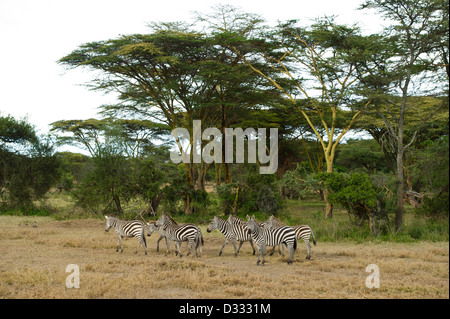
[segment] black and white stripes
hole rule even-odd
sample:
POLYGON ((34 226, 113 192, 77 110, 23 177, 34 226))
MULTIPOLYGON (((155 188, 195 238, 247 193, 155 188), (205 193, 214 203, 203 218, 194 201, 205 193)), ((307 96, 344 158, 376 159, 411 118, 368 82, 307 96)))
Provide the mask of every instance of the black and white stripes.
MULTIPOLYGON (((188 241, 193 253, 196 257, 201 257, 202 250, 203 238, 200 228, 193 224, 186 224, 178 225, 173 218, 168 215, 163 213, 157 221, 155 225, 164 229, 166 237, 171 240, 176 241, 176 246, 178 253, 181 257, 183 256, 179 247, 180 243, 184 241, 188 241)), ((188 256, 190 253, 190 249, 187 254, 188 256)))
POLYGON ((123 252, 123 244, 122 237, 135 237, 138 241, 138 245, 135 253, 137 253, 139 246, 142 245, 145 251, 145 254, 147 254, 147 249, 145 235, 145 225, 143 222, 135 220, 131 221, 127 221, 121 220, 115 217, 105 215, 106 221, 106 227, 105 231, 108 232, 111 227, 114 227, 115 232, 118 237, 118 241, 116 251, 117 253, 119 246, 119 242, 121 246, 121 252, 123 252))
MULTIPOLYGON (((315 237, 311 227, 306 225, 290 226, 285 225, 279 220, 272 216, 266 221, 262 223, 257 222, 254 216, 250 217, 247 214, 247 222, 236 216, 230 215, 226 220, 217 216, 212 219, 207 229, 208 233, 217 228, 225 237, 225 241, 220 249, 219 256, 221 256, 224 248, 228 242, 232 242, 235 252, 234 256, 237 257, 244 242, 248 241, 251 245, 253 250, 253 254, 255 254, 255 243, 257 255, 257 266, 261 263, 260 257, 262 254, 262 265, 265 265, 266 246, 286 246, 289 254, 287 262, 290 264, 294 262, 294 254, 297 247, 297 240, 301 238, 305 241, 307 248, 307 259, 311 259, 311 246, 309 240, 312 236, 313 244, 316 245, 315 237), (236 241, 240 242, 239 248, 237 248, 236 241)), ((204 242, 200 227, 191 223, 185 224, 179 224, 169 215, 163 213, 156 222, 144 223, 137 220, 129 221, 121 220, 115 217, 109 216, 105 216, 106 220, 106 232, 113 226, 118 239, 116 250, 118 252, 120 243, 122 253, 123 251, 122 237, 134 237, 138 240, 138 244, 135 254, 138 250, 140 245, 142 245, 147 255, 147 244, 145 238, 145 227, 148 226, 148 237, 155 231, 159 231, 160 237, 157 243, 159 251, 159 241, 164 238, 166 239, 166 256, 168 253, 171 240, 176 242, 176 254, 182 257, 180 246, 183 241, 188 242, 188 255, 192 252, 195 257, 201 257, 204 242)))
MULTIPOLYGON (((314 234, 310 226, 306 225, 299 225, 295 226, 289 226, 294 229, 296 235, 296 239, 298 240, 303 239, 307 247, 307 255, 306 259, 310 260, 311 256, 311 245, 309 241, 310 237, 312 237, 314 245, 316 245, 316 242, 314 234)), ((265 226, 267 229, 271 229, 277 227, 286 226, 273 215, 269 217, 269 219, 265 222, 265 226)))
POLYGON ((253 249, 253 254, 255 251, 250 234, 244 226, 239 223, 238 225, 234 225, 223 219, 217 216, 215 216, 212 220, 210 224, 207 229, 207 232, 211 232, 212 230, 217 229, 224 235, 226 239, 219 253, 220 257, 224 248, 229 241, 231 241, 235 250, 235 256, 236 258, 244 242, 249 241, 253 249), (236 247, 236 241, 240 241, 239 248, 236 247))
POLYGON ((288 264, 293 263, 294 259, 294 253, 297 246, 297 242, 295 232, 291 227, 285 226, 269 229, 264 228, 255 220, 254 216, 250 217, 247 214, 247 226, 250 231, 254 243, 255 243, 257 250, 257 265, 259 265, 261 261, 260 258, 260 253, 262 256, 262 266, 265 262, 266 246, 275 246, 281 244, 286 244, 289 254, 288 264))

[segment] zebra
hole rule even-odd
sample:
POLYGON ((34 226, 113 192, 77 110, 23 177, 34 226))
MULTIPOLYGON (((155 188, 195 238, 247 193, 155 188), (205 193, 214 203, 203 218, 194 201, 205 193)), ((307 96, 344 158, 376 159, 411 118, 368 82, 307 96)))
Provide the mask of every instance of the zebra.
POLYGON ((165 238, 166 242, 167 251, 168 253, 170 240, 168 237, 162 226, 156 226, 155 222, 149 222, 151 223, 147 223, 148 229, 148 231, 147 236, 151 236, 154 231, 158 231, 158 232, 160 235, 159 239, 157 241, 157 250, 155 251, 159 252, 159 244, 162 239, 165 238))
MULTIPOLYGON (((163 213, 157 221, 155 225, 163 228, 168 238, 177 242, 176 245, 177 253, 182 257, 183 255, 179 247, 180 243, 184 241, 188 241, 192 250, 193 254, 197 257, 201 257, 202 250, 203 238, 200 228, 193 224, 188 224, 178 225, 173 218, 168 215, 163 213)), ((190 249, 187 254, 188 256, 190 253, 190 249)), ((168 254, 168 248, 166 254, 168 254)))
POLYGON ((106 221, 106 227, 105 231, 108 232, 111 227, 114 227, 115 232, 118 237, 118 242, 116 248, 117 253, 119 248, 119 242, 121 246, 121 254, 123 251, 123 246, 122 237, 135 237, 138 241, 138 245, 135 254, 137 253, 140 245, 144 247, 145 255, 147 255, 147 248, 145 236, 145 224, 142 222, 137 220, 129 221, 121 220, 115 217, 105 215, 106 221))
POLYGON ((228 219, 227 220, 228 223, 231 227, 231 232, 233 233, 235 240, 239 241, 241 242, 238 250, 237 253, 239 253, 241 247, 243 242, 248 241, 249 241, 253 251, 253 255, 255 255, 256 251, 254 246, 253 244, 253 240, 251 236, 246 222, 238 217, 237 216, 229 215, 228 219))
POLYGON ((257 248, 257 258, 258 256, 257 265, 261 264, 260 263, 260 254, 262 254, 262 264, 264 267, 266 251, 266 246, 274 246, 278 245, 282 243, 286 244, 288 249, 289 255, 288 264, 293 263, 294 259, 294 253, 296 249, 297 245, 296 236, 294 231, 291 227, 285 226, 269 229, 264 228, 256 221, 254 216, 250 217, 247 214, 247 226, 251 233, 252 238, 257 248))
POLYGON ((250 234, 247 234, 247 237, 244 238, 238 237, 246 240, 239 240, 240 242, 239 247, 237 250, 236 243, 236 236, 232 231, 232 227, 230 223, 229 223, 225 220, 215 215, 207 229, 207 232, 211 232, 215 229, 217 229, 224 235, 226 239, 219 253, 220 257, 222 253, 224 248, 229 241, 231 241, 233 245, 235 252, 234 258, 235 257, 236 258, 242 246, 245 241, 251 241, 252 240, 250 234))
MULTIPOLYGON (((316 247, 316 240, 313 232, 310 226, 306 225, 299 225, 295 226, 289 226, 294 229, 296 235, 296 239, 298 240, 303 239, 306 245, 307 249, 307 255, 306 259, 309 260, 311 259, 311 245, 309 240, 311 236, 313 240, 313 243, 316 247)), ((277 227, 285 226, 282 222, 272 215, 269 218, 266 222, 265 227, 269 229, 277 227)))

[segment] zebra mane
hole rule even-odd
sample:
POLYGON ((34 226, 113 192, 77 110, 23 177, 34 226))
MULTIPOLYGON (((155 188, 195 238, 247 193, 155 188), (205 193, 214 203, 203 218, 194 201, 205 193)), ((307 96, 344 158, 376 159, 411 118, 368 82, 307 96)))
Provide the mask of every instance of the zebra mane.
POLYGON ((230 215, 231 218, 236 219, 245 223, 246 223, 246 221, 236 215, 230 215))
POLYGON ((169 215, 170 214, 163 213, 163 215, 165 215, 169 220, 170 221, 174 224, 177 225, 179 224, 173 219, 174 218, 169 215))
POLYGON ((281 224, 285 224, 276 217, 272 215, 271 216, 270 218, 271 218, 276 221, 280 223, 281 224))

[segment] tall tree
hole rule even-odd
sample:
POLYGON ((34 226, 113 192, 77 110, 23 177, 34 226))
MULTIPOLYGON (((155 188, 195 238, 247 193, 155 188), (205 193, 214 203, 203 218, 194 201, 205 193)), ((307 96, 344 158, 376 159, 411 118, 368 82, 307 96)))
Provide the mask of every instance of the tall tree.
MULTIPOLYGON (((359 34, 358 28, 339 25, 335 24, 331 19, 322 19, 309 28, 298 27, 297 21, 289 21, 278 26, 275 31, 267 35, 270 41, 260 40, 256 45, 259 49, 259 58, 268 62, 275 71, 283 76, 277 79, 266 73, 241 55, 239 48, 234 47, 235 51, 248 63, 250 67, 278 89, 296 106, 308 123, 320 142, 329 173, 333 172, 333 165, 336 149, 344 135, 349 131, 364 107, 370 103, 370 99, 366 99, 356 94, 356 90, 358 82, 356 68, 358 61, 365 58, 364 45, 369 41, 359 34), (342 117, 346 118, 346 124, 337 126, 338 122, 342 117), (354 108, 349 116, 348 112, 340 112, 344 109, 349 110, 354 108)), ((327 217, 332 218, 332 206, 326 199, 325 195, 327 217)))
POLYGON ((405 134, 405 125, 411 120, 414 107, 414 96, 429 94, 437 94, 442 93, 442 87, 448 86, 448 56, 448 45, 435 37, 439 35, 448 39, 448 21, 445 32, 441 23, 443 17, 448 15, 448 1, 436 0, 367 0, 362 7, 375 9, 393 23, 385 31, 383 36, 376 38, 372 47, 372 57, 368 64, 359 64, 365 75, 361 78, 371 95, 375 94, 374 107, 379 117, 383 120, 386 131, 386 139, 396 151, 397 198, 396 229, 400 231, 403 221, 405 185, 404 166, 404 160, 405 154, 416 139, 424 123, 430 120, 442 104, 422 117, 418 124, 407 140, 405 134), (447 72, 446 76, 437 76, 436 72, 440 74, 447 72))
MULTIPOLYGON (((125 36, 115 39, 84 44, 70 54, 62 58, 59 62, 70 68, 81 67, 100 71, 100 76, 88 84, 95 90, 119 92, 120 104, 103 106, 103 114, 130 118, 151 119, 167 124, 171 130, 180 127, 186 128, 190 134, 190 161, 184 164, 186 172, 187 183, 191 193, 204 188, 204 177, 210 165, 202 161, 194 164, 193 157, 199 146, 194 144, 193 120, 200 120, 204 127, 220 126, 223 131, 231 121, 234 108, 263 103, 260 86, 261 80, 223 43, 236 40, 236 33, 243 37, 249 36, 253 27, 259 21, 249 21, 241 17, 240 24, 228 29, 204 32, 196 31, 182 24, 167 23, 151 25, 153 32, 145 35, 140 34, 125 36)), ((187 214, 192 213, 193 208, 191 194, 187 194, 185 205, 187 214)), ((226 166, 226 181, 231 181, 230 173, 226 166)), ((181 152, 183 145, 177 139, 178 148, 181 152)))

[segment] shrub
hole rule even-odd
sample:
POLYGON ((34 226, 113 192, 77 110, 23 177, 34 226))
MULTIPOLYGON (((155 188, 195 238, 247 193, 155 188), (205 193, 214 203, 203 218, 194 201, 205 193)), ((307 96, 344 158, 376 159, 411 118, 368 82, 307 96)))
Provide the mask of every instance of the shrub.
POLYGON ((368 219, 371 233, 375 236, 380 232, 385 232, 389 226, 388 219, 388 213, 395 210, 395 206, 394 201, 383 195, 380 189, 375 185, 366 173, 355 172, 350 174, 338 173, 321 173, 317 175, 317 178, 325 182, 325 187, 329 190, 328 198, 329 202, 333 204, 339 203, 345 208, 355 223, 361 226, 368 219))

